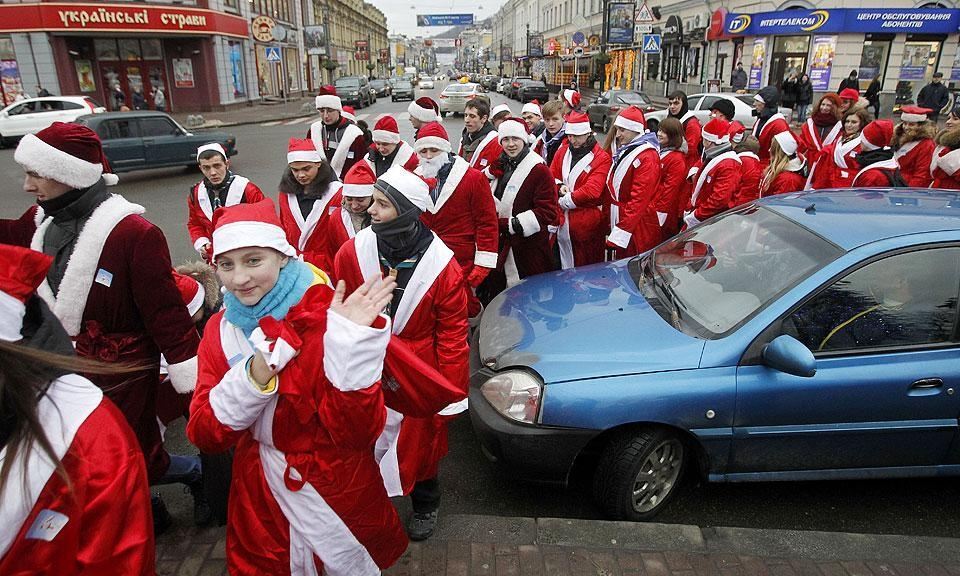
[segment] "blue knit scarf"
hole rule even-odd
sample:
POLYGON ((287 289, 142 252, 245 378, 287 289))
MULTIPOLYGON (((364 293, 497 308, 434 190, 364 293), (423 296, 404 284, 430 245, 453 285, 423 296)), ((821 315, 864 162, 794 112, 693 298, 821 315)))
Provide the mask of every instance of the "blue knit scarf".
POLYGON ((243 305, 235 295, 228 291, 224 296, 225 316, 230 323, 242 330, 248 338, 252 332, 258 325, 260 319, 269 315, 281 321, 286 315, 290 308, 299 302, 313 282, 315 277, 310 267, 299 260, 291 258, 281 270, 276 283, 270 291, 262 297, 260 301, 251 306, 243 305))

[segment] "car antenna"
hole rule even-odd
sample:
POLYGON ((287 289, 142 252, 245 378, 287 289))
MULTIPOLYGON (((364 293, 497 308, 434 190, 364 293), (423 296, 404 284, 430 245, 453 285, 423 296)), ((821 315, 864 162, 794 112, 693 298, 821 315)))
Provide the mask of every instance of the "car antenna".
POLYGON ((816 212, 815 203, 810 203, 805 209, 805 213, 810 214, 815 214, 816 212))

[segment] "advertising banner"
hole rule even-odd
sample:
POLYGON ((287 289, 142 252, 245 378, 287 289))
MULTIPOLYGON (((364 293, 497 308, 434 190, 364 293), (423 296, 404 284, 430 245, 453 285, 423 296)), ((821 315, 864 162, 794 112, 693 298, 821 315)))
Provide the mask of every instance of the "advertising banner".
POLYGON ((814 91, 828 91, 830 80, 832 67, 832 63, 835 53, 837 36, 813 36, 813 55, 810 67, 809 77, 814 91))
POLYGON ((452 38, 434 38, 432 40, 434 48, 455 48, 456 44, 456 39, 452 38))
POLYGON ((355 42, 354 59, 366 61, 370 60, 369 46, 368 41, 364 40, 357 40, 355 42))
POLYGON ((607 39, 609 44, 633 44, 634 40, 634 24, 635 2, 610 2, 608 6, 608 17, 607 21, 608 31, 607 39))
POLYGON ((960 26, 960 10, 956 9, 841 9, 795 10, 750 14, 727 14, 724 33, 735 36, 755 36, 779 34, 830 33, 893 33, 948 34, 956 32, 960 26))
POLYGON ((425 15, 417 14, 417 26, 455 26, 462 25, 469 26, 474 24, 474 14, 441 14, 425 15))
POLYGON ((327 39, 324 26, 319 25, 309 26, 304 27, 304 38, 307 54, 312 55, 322 55, 326 54, 327 39))
POLYGON ((900 80, 923 80, 931 54, 931 46, 927 43, 920 43, 912 44, 908 43, 904 48, 899 77, 900 80))
POLYGON ((950 78, 951 81, 955 81, 960 80, 960 50, 958 50, 954 58, 951 69, 950 78))
POLYGON ((762 88, 762 76, 766 53, 766 38, 755 38, 753 48, 752 57, 749 75, 749 81, 748 88, 754 90, 762 88))
POLYGON ((527 38, 528 42, 527 51, 527 55, 534 57, 543 57, 543 36, 540 34, 530 34, 527 38))
POLYGON ((194 72, 191 58, 172 58, 172 64, 175 88, 195 88, 194 72))

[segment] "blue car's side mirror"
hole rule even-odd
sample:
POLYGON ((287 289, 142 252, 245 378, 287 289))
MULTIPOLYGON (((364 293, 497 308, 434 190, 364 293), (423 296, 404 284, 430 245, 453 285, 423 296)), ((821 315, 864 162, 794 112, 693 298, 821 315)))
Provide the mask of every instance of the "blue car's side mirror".
POLYGON ((770 368, 799 377, 813 377, 816 373, 816 360, 812 352, 803 344, 796 339, 788 335, 781 335, 766 345, 761 354, 764 364, 770 368))

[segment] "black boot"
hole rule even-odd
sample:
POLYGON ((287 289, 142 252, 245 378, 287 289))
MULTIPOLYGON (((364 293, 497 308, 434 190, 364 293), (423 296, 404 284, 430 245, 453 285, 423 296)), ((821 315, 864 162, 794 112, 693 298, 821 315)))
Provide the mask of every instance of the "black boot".
POLYGON ((213 516, 211 507, 206 497, 203 485, 202 478, 186 485, 185 492, 189 492, 193 498, 194 508, 193 512, 194 522, 195 526, 206 526, 210 524, 213 516))
POLYGON ((172 523, 172 518, 167 509, 159 493, 156 493, 151 496, 151 500, 153 520, 154 535, 158 536, 162 534, 169 528, 172 523))

